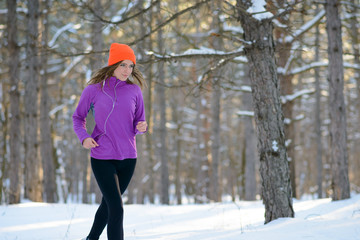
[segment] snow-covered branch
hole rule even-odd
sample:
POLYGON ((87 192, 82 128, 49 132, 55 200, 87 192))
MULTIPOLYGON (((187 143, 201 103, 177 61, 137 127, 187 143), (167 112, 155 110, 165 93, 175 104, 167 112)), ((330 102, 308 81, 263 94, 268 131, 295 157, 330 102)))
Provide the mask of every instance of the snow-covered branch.
POLYGON ((148 56, 152 56, 156 58, 156 59, 167 60, 175 60, 187 58, 196 58, 194 57, 202 58, 215 57, 230 58, 239 56, 244 55, 243 48, 243 47, 240 48, 234 51, 228 52, 220 51, 216 51, 218 50, 202 47, 199 49, 191 49, 187 50, 183 53, 178 54, 172 53, 164 55, 162 55, 155 53, 151 51, 147 51, 146 53, 148 56))
MULTIPOLYGON (((308 71, 308 70, 320 67, 328 67, 329 64, 328 61, 325 61, 321 62, 313 62, 304 66, 299 67, 295 68, 288 72, 286 73, 289 75, 294 75, 302 73, 308 71)), ((343 63, 344 68, 348 68, 353 69, 360 70, 360 65, 358 64, 354 64, 346 62, 343 63)), ((283 68, 278 68, 278 73, 281 74, 285 74, 285 72, 283 68)))
MULTIPOLYGON (((22 8, 18 7, 16 10, 17 13, 23 13, 27 14, 28 13, 28 9, 26 8, 22 8)), ((8 9, 0 9, 0 15, 4 15, 8 13, 8 9)))
POLYGON ((68 105, 73 105, 76 99, 76 96, 74 95, 72 95, 69 99, 62 104, 55 107, 51 110, 50 110, 48 114, 50 116, 48 117, 53 117, 57 112, 62 110, 62 109, 68 105))
POLYGON ((238 111, 236 114, 239 116, 241 116, 254 117, 254 112, 252 111, 238 111))
MULTIPOLYGON (((85 55, 81 55, 74 58, 74 59, 66 68, 62 73, 61 76, 63 78, 67 76, 67 75, 74 66, 75 68, 76 64, 77 64, 83 59, 85 55)), ((91 51, 92 47, 90 45, 87 49, 87 51, 91 51)))
POLYGON ((80 28, 80 24, 69 23, 59 29, 57 31, 54 35, 52 39, 49 41, 48 45, 51 49, 54 46, 56 41, 61 34, 68 30, 72 29, 76 29, 80 28))
POLYGON ((295 32, 292 36, 287 36, 285 40, 286 43, 292 43, 295 39, 299 38, 299 37, 310 29, 315 25, 324 17, 326 13, 325 10, 321 10, 313 19, 307 22, 303 25, 297 30, 295 32))
POLYGON ((294 94, 282 96, 280 97, 282 105, 283 104, 284 104, 288 102, 290 102, 296 99, 296 98, 303 97, 301 96, 311 94, 315 92, 315 89, 304 89, 302 90, 294 93, 294 94))

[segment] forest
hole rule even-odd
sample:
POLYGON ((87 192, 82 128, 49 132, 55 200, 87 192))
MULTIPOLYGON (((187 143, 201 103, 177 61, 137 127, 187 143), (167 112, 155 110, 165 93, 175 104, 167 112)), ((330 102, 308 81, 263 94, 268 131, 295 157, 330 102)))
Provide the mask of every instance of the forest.
MULTIPOLYGON (((350 192, 360 193, 360 147, 359 107, 360 83, 359 16, 360 4, 358 0, 298 1, 266 0, 198 0, 194 1, 172 0, 145 0, 125 1, 103 0, 9 0, 0 2, 0 138, 0 204, 17 204, 23 199, 40 202, 62 202, 99 203, 101 195, 91 171, 89 151, 84 149, 73 131, 72 116, 82 92, 94 72, 106 64, 111 43, 126 43, 134 49, 139 67, 148 85, 142 89, 148 126, 148 133, 137 136, 138 161, 133 179, 124 196, 128 204, 160 203, 166 204, 202 203, 243 200, 263 200, 266 206, 276 203, 290 205, 288 216, 292 216, 291 199, 309 196, 314 199, 328 197, 336 200, 349 198, 350 192)), ((90 133, 95 123, 90 113, 87 118, 87 128, 90 133)), ((266 222, 272 218, 267 211, 266 222)))

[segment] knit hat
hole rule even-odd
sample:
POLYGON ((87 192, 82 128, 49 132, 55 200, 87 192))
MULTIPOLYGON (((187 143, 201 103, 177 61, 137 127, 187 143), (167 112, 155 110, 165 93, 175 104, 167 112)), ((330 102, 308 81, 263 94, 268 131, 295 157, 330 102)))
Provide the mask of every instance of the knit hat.
POLYGON ((136 58, 133 50, 127 45, 126 44, 112 43, 110 47, 109 57, 108 62, 108 66, 112 65, 119 62, 123 60, 131 60, 135 65, 136 63, 136 58))

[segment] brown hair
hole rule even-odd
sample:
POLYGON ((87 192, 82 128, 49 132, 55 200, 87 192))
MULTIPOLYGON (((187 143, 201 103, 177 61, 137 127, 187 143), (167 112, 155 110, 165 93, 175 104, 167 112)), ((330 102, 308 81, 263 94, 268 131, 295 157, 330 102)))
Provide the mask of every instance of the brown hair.
MULTIPOLYGON (((112 76, 113 76, 115 70, 122 61, 119 62, 109 66, 104 67, 96 71, 88 83, 89 85, 94 84, 96 84, 106 80, 108 78, 112 76)), ((142 74, 135 64, 132 72, 131 75, 133 79, 137 81, 138 84, 141 88, 146 87, 146 83, 144 78, 142 74)), ((134 82, 127 79, 126 82, 130 84, 133 84, 134 82)))

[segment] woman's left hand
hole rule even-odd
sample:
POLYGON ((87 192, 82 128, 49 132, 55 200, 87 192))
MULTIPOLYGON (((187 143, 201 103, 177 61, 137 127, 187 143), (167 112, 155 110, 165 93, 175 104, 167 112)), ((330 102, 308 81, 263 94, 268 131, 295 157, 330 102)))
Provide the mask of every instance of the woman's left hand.
POLYGON ((139 132, 145 132, 147 129, 147 122, 145 121, 141 121, 137 123, 136 128, 139 132))

